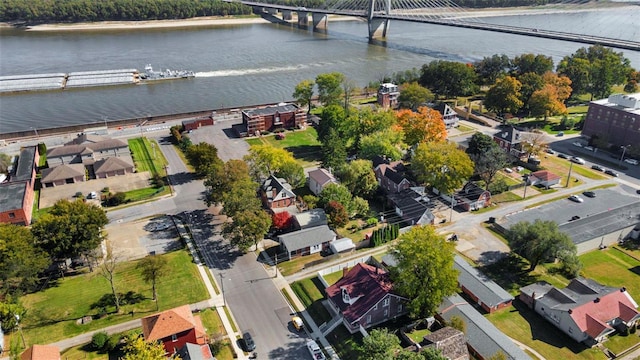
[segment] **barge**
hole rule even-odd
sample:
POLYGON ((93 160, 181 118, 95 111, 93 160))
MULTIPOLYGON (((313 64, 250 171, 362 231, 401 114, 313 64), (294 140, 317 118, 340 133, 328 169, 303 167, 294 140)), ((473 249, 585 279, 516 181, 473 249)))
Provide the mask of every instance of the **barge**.
POLYGON ((147 64, 144 72, 140 72, 136 69, 127 69, 105 70, 62 73, 36 74, 22 75, 0 76, 0 93, 9 93, 35 91, 63 90, 73 88, 77 88, 135 84, 142 84, 155 81, 163 80, 186 79, 195 77, 195 72, 187 70, 173 70, 167 69, 163 71, 154 71, 151 65, 147 64))

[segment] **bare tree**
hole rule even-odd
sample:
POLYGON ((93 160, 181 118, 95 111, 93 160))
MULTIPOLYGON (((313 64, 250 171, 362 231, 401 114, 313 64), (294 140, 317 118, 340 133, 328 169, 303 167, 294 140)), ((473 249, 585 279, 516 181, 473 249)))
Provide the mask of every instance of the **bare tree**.
POLYGON ((136 267, 141 270, 143 279, 146 283, 151 283, 152 287, 153 300, 156 304, 156 310, 158 310, 157 291, 156 287, 156 283, 159 277, 161 277, 167 273, 167 262, 166 258, 159 256, 153 255, 149 255, 140 261, 136 267))
POLYGON ((523 136, 522 148, 529 157, 534 156, 539 156, 547 147, 545 140, 545 134, 541 133, 530 133, 523 136))
POLYGON ((115 283, 115 269, 116 271, 118 257, 114 254, 113 249, 111 244, 107 240, 106 247, 106 253, 104 257, 103 263, 99 266, 99 274, 109 281, 114 299, 114 304, 116 308, 116 312, 119 313, 120 311, 120 301, 116 290, 115 283))

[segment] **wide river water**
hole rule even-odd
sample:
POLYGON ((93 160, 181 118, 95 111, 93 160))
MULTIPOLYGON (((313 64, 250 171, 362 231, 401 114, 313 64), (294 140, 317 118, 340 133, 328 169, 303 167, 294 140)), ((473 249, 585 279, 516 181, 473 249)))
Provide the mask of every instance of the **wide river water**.
MULTIPOLYGON (((11 75, 133 68, 141 70, 150 62, 155 68, 187 69, 197 72, 196 78, 148 84, 7 95, 0 96, 0 133, 62 126, 162 114, 275 102, 290 100, 295 85, 302 80, 315 78, 318 73, 340 71, 360 87, 397 71, 416 68, 435 59, 470 62, 501 52, 511 57, 525 53, 538 53, 552 56, 555 62, 587 45, 576 43, 441 26, 393 21, 385 45, 368 44, 366 23, 361 21, 338 21, 329 23, 329 32, 321 34, 286 26, 267 23, 191 29, 166 29, 123 31, 29 32, 3 29, 0 33, 0 75, 11 75)), ((483 18, 487 22, 596 35, 625 39, 640 39, 640 6, 630 6, 623 9, 606 9, 565 13, 515 15, 483 18)), ((640 52, 622 51, 635 68, 640 68, 640 52)))

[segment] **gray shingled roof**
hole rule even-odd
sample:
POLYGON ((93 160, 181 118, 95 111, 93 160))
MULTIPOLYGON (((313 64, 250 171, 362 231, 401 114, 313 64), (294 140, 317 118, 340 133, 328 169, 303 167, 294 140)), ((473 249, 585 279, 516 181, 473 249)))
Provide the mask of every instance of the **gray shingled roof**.
POLYGON ((268 200, 276 200, 288 198, 295 198, 296 196, 291 189, 291 185, 283 178, 278 178, 271 174, 262 184, 262 188, 268 200), (274 197, 273 193, 273 189, 277 190, 274 197))
POLYGON ((544 304, 547 308, 551 308, 559 310, 567 310, 575 308, 581 305, 592 301, 597 298, 620 290, 617 288, 605 286, 590 279, 578 278, 572 280, 567 287, 560 289, 553 287, 543 296, 537 300, 539 303, 544 304))
POLYGON ((487 358, 501 351, 511 360, 531 360, 531 358, 510 339, 476 310, 458 294, 445 298, 438 311, 448 322, 454 315, 459 317, 466 323, 466 336, 468 344, 485 358, 487 358))
POLYGON ((285 234, 278 236, 279 242, 283 244, 289 252, 295 251, 301 249, 333 240, 336 235, 327 225, 321 225, 285 234))
POLYGON ((133 164, 123 158, 115 157, 111 157, 98 161, 94 165, 94 169, 96 174, 114 171, 133 168, 133 164))
POLYGON ((85 175, 85 166, 82 164, 62 164, 55 167, 42 170, 42 177, 41 182, 46 183, 53 182, 59 180, 63 180, 76 177, 85 175))
POLYGON ((22 208, 23 200, 25 195, 26 185, 27 181, 22 181, 18 182, 11 182, 0 185, 0 212, 20 209, 22 208))
POLYGON ((293 104, 285 104, 283 105, 271 106, 267 107, 248 110, 242 111, 246 114, 251 117, 256 116, 265 116, 272 115, 276 113, 284 113, 295 112, 299 108, 293 104))
POLYGON ((121 148, 128 147, 128 144, 118 139, 109 139, 93 143, 86 143, 78 145, 67 145, 50 149, 46 152, 48 157, 57 157, 71 155, 84 154, 88 154, 97 151, 101 151, 121 148))
POLYGON ((493 307, 505 302, 511 301, 515 298, 512 296, 492 280, 470 264, 461 257, 456 255, 454 259, 454 267, 459 271, 458 282, 463 286, 474 294, 481 301, 490 307, 493 307))

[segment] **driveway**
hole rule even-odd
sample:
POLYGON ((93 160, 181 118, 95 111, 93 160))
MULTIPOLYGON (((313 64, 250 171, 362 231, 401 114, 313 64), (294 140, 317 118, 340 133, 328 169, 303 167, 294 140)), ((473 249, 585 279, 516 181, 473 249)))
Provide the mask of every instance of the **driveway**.
POLYGON ((109 224, 105 229, 108 235, 108 239, 111 243, 115 254, 119 261, 125 261, 139 259, 151 253, 160 254, 175 250, 181 247, 177 232, 173 223, 168 216, 155 216, 157 217, 148 218, 126 223, 117 221, 109 224))

